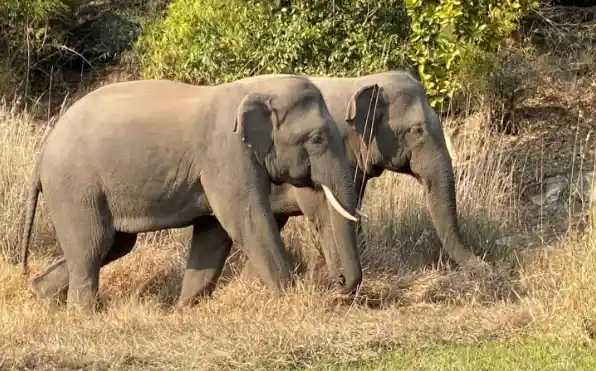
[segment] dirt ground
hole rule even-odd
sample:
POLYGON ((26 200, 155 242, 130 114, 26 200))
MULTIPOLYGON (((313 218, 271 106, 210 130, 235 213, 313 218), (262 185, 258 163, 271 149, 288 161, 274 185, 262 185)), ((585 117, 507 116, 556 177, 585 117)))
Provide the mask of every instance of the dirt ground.
MULTIPOLYGON (((526 243, 530 240, 549 242, 557 239, 567 232, 580 232, 586 227, 589 189, 594 183, 592 174, 596 169, 596 50, 596 7, 578 11, 564 8, 553 8, 540 13, 535 24, 521 28, 518 42, 510 47, 527 60, 511 67, 510 74, 516 74, 515 69, 528 68, 532 71, 523 71, 527 77, 520 84, 528 90, 523 102, 515 107, 513 121, 520 131, 514 135, 496 132, 490 135, 491 140, 499 143, 500 152, 512 173, 512 191, 516 193, 520 233, 526 236, 519 241, 526 243), (553 201, 540 205, 530 200, 545 191, 549 181, 564 183, 561 194, 553 201)), ((446 122, 448 132, 456 148, 459 163, 474 159, 473 148, 466 143, 486 139, 482 131, 487 129, 487 122, 499 122, 504 116, 491 117, 488 112, 476 112, 468 117, 446 122)))

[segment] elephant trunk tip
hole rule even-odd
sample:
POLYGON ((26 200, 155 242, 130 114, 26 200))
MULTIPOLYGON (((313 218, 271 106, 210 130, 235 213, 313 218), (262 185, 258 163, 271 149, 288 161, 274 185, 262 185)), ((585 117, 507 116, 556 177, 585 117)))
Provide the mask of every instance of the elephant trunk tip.
POLYGON ((336 286, 337 291, 341 294, 345 295, 349 295, 354 293, 358 289, 362 282, 362 273, 360 272, 355 274, 351 275, 347 278, 343 274, 339 276, 339 281, 336 286))

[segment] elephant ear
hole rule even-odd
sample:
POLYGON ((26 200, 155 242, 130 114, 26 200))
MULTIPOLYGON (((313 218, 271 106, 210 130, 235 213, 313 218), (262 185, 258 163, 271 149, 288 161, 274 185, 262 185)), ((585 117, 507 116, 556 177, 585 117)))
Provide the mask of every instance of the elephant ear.
POLYGON ((360 136, 364 136, 365 126, 370 133, 370 126, 372 122, 376 122, 376 118, 380 117, 381 111, 381 100, 380 98, 381 88, 377 83, 362 85, 352 96, 349 101, 347 106, 345 119, 356 131, 360 136), (373 116, 374 115, 375 121, 373 121, 373 116), (358 116, 359 120, 355 120, 358 116))
POLYGON ((243 142, 253 149, 258 161, 262 163, 266 156, 269 152, 273 144, 273 130, 278 127, 277 116, 271 105, 271 96, 260 93, 249 93, 243 99, 237 109, 233 127, 233 131, 242 135, 243 142))

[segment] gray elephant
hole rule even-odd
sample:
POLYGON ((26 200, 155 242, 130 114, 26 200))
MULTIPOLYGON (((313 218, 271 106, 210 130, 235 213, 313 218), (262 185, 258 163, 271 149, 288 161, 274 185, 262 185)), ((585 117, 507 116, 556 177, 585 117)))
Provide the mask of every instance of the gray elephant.
MULTIPOLYGON (((23 271, 27 274, 28 245, 39 193, 43 192, 64 256, 30 281, 29 289, 41 298, 67 292, 68 306, 93 308, 98 290, 100 268, 130 252, 134 246, 138 233, 189 226, 193 228, 189 266, 202 272, 204 277, 219 276, 229 251, 212 242, 219 239, 238 243, 258 268, 260 276, 275 293, 293 281, 288 265, 289 255, 283 244, 269 201, 271 185, 290 184, 294 187, 321 190, 329 202, 324 205, 340 249, 332 254, 338 261, 329 261, 330 274, 336 276, 341 290, 351 292, 361 283, 362 274, 356 243, 355 216, 356 196, 351 184, 351 175, 341 138, 320 92, 308 79, 296 76, 285 76, 272 79, 251 78, 214 86, 197 86, 166 80, 131 81, 104 86, 83 97, 65 112, 44 144, 34 172, 32 188, 29 195, 22 249, 23 271), (199 260, 195 251, 201 251, 199 260)), ((216 281, 208 280, 208 290, 213 290, 216 281)))
MULTIPOLYGON (((475 270, 491 272, 490 266, 464 246, 458 225, 454 174, 440 119, 429 104, 424 87, 410 74, 404 71, 389 71, 355 78, 308 77, 321 91, 347 149, 346 156, 355 180, 353 187, 358 194, 359 205, 368 180, 380 176, 384 170, 412 175, 424 186, 427 196, 427 204, 436 230, 449 257, 462 266, 475 270)), ((273 187, 270 200, 280 231, 291 216, 304 215, 313 220, 322 238, 322 251, 327 264, 334 263, 334 252, 337 248, 333 232, 333 223, 325 206, 324 195, 318 189, 298 188, 286 184, 273 187)), ((231 241, 213 228, 209 239, 210 245, 193 245, 190 253, 188 269, 185 273, 181 292, 177 306, 184 306, 206 292, 208 287, 217 277, 217 272, 207 272, 200 268, 199 260, 216 246, 223 251, 228 251, 231 241)), ((287 75, 269 75, 258 78, 273 80, 287 75)), ((248 257, 246 269, 252 260, 248 257)))

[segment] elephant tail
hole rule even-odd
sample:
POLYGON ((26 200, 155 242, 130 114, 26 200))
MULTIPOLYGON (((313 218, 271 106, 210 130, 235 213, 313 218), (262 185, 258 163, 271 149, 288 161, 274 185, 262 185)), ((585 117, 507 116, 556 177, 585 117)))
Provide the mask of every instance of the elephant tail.
POLYGON ((32 180, 27 201, 23 238, 21 242, 21 250, 22 272, 23 276, 28 276, 28 266, 29 244, 34 220, 37 206, 39 193, 41 192, 41 183, 39 174, 39 170, 41 161, 41 154, 36 162, 34 171, 32 175, 32 180))

